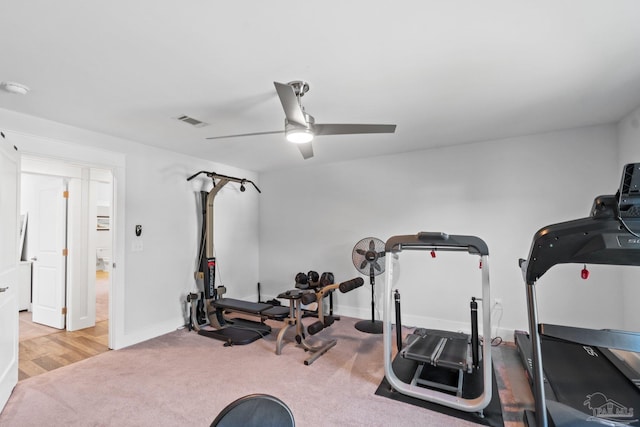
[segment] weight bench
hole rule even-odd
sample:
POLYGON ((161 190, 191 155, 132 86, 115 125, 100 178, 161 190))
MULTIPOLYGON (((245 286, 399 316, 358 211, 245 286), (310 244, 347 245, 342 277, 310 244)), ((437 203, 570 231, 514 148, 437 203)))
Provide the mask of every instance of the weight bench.
POLYGON ((213 301, 212 306, 218 310, 225 312, 238 312, 250 315, 260 316, 263 319, 269 319, 281 321, 285 319, 289 313, 288 307, 276 306, 266 303, 260 303, 241 300, 230 298, 222 298, 213 301))
POLYGON ((243 345, 248 344, 267 335, 271 332, 271 327, 263 322, 267 319, 282 321, 287 318, 290 310, 286 307, 276 306, 265 303, 259 303, 229 298, 221 298, 209 301, 208 308, 209 318, 213 323, 214 329, 198 328, 198 334, 200 335, 225 341, 225 345, 243 345), (259 317, 260 321, 256 322, 248 319, 240 318, 227 319, 223 315, 228 312, 235 312, 247 315, 259 317))

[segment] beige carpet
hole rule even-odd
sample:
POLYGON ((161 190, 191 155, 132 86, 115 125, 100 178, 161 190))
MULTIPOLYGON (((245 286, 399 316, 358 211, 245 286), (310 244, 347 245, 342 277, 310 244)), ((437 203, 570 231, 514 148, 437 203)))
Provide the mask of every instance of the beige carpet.
POLYGON ((19 382, 0 418, 0 426, 38 426, 42 425, 89 426, 207 426, 226 405, 239 397, 253 393, 273 394, 289 405, 299 426, 469 426, 476 425, 421 408, 375 395, 375 391, 384 375, 382 336, 361 333, 354 328, 355 319, 344 318, 317 335, 325 339, 336 338, 338 344, 308 367, 302 363, 309 355, 292 342, 293 336, 289 336, 281 355, 275 355, 276 334, 281 323, 272 323, 274 334, 245 346, 224 347, 222 342, 200 336, 193 332, 180 330, 122 350, 108 352, 57 370, 19 382))

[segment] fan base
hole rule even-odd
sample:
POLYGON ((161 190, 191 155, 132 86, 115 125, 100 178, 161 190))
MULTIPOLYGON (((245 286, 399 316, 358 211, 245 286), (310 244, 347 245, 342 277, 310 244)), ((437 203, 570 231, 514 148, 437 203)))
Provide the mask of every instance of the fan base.
POLYGON ((355 326, 356 329, 362 332, 373 334, 383 334, 383 322, 378 320, 363 320, 356 323, 355 326))

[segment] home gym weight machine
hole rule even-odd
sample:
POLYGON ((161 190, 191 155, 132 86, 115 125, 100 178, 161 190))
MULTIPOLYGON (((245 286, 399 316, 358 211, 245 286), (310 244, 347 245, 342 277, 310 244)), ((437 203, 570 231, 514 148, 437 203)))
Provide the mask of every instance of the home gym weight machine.
POLYGON ((488 263, 488 247, 482 239, 474 236, 450 235, 444 233, 421 232, 416 235, 402 235, 389 238, 385 244, 386 258, 386 276, 383 319, 384 360, 385 376, 391 387, 398 392, 419 399, 467 412, 482 412, 490 403, 492 395, 492 376, 491 347, 487 338, 482 346, 482 360, 479 359, 476 352, 480 344, 477 337, 477 316, 474 323, 474 309, 477 313, 477 300, 482 302, 483 333, 488 336, 491 330, 491 320, 490 311, 486 308, 490 300, 489 268, 488 263), (399 310, 399 295, 393 291, 394 276, 401 252, 406 250, 428 250, 433 257, 437 251, 458 251, 480 256, 482 297, 472 299, 471 336, 453 332, 419 328, 407 338, 406 345, 402 348, 401 328, 399 310), (399 356, 416 364, 413 377, 401 379, 394 369, 392 358, 392 302, 396 305, 396 340, 398 347, 399 356), (479 396, 467 397, 462 396, 462 376, 470 370, 475 371, 482 375, 482 391, 479 396), (434 369, 446 369, 458 372, 457 384, 451 386, 423 380, 422 373, 434 369))
POLYGON ((640 163, 624 165, 620 188, 616 194, 595 197, 589 217, 550 225, 539 230, 534 236, 528 258, 519 261, 526 287, 529 333, 516 332, 515 339, 532 383, 535 401, 535 413, 525 410, 525 421, 528 425, 547 426, 607 425, 611 426, 640 425, 640 373, 637 366, 638 355, 630 352, 640 352, 640 333, 606 329, 599 330, 539 323, 536 296, 536 282, 551 268, 558 264, 574 263, 585 266, 580 274, 584 280, 588 277, 587 264, 640 266, 640 163))
POLYGON ((202 294, 190 293, 187 299, 191 307, 190 322, 189 327, 197 331, 201 335, 225 341, 225 345, 242 344, 248 344, 270 333, 271 328, 263 322, 267 319, 284 320, 290 312, 287 308, 264 303, 258 303, 222 297, 227 290, 222 286, 215 287, 216 260, 214 246, 214 201, 216 196, 223 187, 230 182, 239 183, 241 192, 245 191, 245 184, 251 184, 259 194, 260 190, 251 180, 224 175, 213 172, 200 171, 186 179, 190 181, 202 173, 212 180, 213 186, 209 192, 201 191, 200 196, 202 211, 202 229, 199 252, 199 270, 196 274, 196 278, 202 280, 204 287, 202 294), (259 317, 259 322, 243 319, 228 320, 223 316, 226 311, 240 312, 247 315, 259 317))

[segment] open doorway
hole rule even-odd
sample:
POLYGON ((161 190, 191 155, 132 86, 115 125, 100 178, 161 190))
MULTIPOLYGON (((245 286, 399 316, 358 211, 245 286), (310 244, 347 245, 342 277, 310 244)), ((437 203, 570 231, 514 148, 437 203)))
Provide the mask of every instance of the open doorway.
POLYGON ((96 191, 96 232, 95 236, 96 282, 96 323, 107 320, 109 315, 109 292, 111 281, 111 277, 113 262, 113 249, 112 245, 113 241, 112 219, 113 213, 112 205, 113 193, 113 187, 112 182, 108 181, 109 177, 107 176, 104 181, 98 181, 93 184, 96 191))
POLYGON ((51 160, 22 157, 21 214, 26 220, 21 265, 23 273, 21 281, 19 379, 25 379, 109 350, 109 297, 112 284, 113 246, 113 177, 109 170, 51 160))

